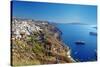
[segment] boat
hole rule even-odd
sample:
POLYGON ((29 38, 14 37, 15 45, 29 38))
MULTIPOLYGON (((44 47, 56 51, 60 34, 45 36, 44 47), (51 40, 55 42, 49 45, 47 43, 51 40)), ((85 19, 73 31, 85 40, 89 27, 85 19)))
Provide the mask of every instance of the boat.
POLYGON ((92 27, 96 29, 98 28, 96 27, 92 27))
POLYGON ((95 32, 89 32, 90 35, 97 35, 97 33, 95 32))
POLYGON ((85 43, 85 41, 76 41, 75 44, 80 45, 84 45, 85 43))

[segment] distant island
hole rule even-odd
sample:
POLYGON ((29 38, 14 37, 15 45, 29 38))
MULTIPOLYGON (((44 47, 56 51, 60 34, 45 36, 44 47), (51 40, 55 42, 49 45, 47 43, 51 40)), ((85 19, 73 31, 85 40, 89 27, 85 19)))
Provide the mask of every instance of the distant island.
POLYGON ((54 25, 49 23, 50 22, 44 21, 38 21, 34 20, 24 19, 13 17, 12 20, 11 38, 11 47, 12 55, 11 53, 12 64, 13 66, 22 65, 27 65, 36 64, 34 65, 41 64, 50 64, 54 63, 52 64, 61 63, 69 63, 76 62, 70 55, 70 50, 68 46, 64 46, 66 45, 61 41, 60 35, 61 35, 60 29, 59 31, 54 25))
POLYGON ((68 23, 65 24, 74 24, 85 25, 89 25, 89 24, 78 22, 72 22, 68 23))
POLYGON ((79 25, 90 25, 90 24, 78 22, 65 22, 67 23, 63 22, 61 23, 53 22, 52 24, 56 25, 57 24, 68 24, 79 25))

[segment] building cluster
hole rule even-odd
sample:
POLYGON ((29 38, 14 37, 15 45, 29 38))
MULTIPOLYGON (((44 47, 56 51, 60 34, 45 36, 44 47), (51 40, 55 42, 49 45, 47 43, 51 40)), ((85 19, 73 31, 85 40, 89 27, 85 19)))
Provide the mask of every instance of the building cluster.
POLYGON ((42 31, 42 29, 38 26, 37 26, 35 21, 31 20, 25 20, 13 18, 12 23, 12 30, 11 31, 12 35, 12 39, 20 39, 28 35, 30 35, 34 33, 35 32, 42 31))

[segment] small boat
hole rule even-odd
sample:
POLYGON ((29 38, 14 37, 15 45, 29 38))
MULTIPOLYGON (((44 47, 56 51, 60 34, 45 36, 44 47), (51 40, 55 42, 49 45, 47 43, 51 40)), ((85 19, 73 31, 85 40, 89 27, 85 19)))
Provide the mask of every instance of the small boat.
POLYGON ((89 32, 90 35, 97 35, 97 33, 95 32, 89 32))
POLYGON ((96 27, 92 27, 96 29, 98 28, 96 27))
POLYGON ((75 44, 80 45, 84 45, 85 43, 85 41, 76 41, 75 44))

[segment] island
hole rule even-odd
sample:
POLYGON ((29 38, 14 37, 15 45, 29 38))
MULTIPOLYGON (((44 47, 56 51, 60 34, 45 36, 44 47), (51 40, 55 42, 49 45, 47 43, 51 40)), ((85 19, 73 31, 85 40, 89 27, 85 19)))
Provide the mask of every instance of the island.
POLYGON ((71 49, 63 43, 60 37, 61 35, 61 31, 56 28, 52 23, 50 23, 47 21, 34 20, 19 18, 13 17, 11 21, 11 29, 12 27, 11 32, 11 58, 12 62, 11 64, 12 66, 27 65, 31 65, 35 64, 33 65, 42 64, 49 64, 64 63, 68 63, 77 62, 71 57, 70 52, 71 54, 71 49))

